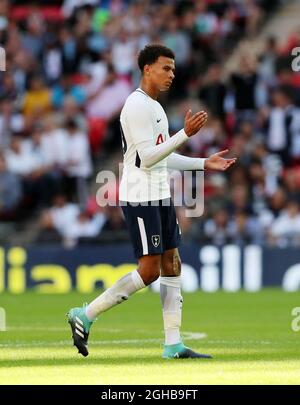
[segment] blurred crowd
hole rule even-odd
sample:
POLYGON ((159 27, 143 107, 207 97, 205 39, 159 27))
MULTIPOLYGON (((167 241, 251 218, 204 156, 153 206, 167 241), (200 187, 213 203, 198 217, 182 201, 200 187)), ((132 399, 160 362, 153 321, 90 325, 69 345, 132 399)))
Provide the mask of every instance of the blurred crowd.
POLYGON ((0 45, 6 50, 6 72, 0 72, 0 224, 5 222, 38 224, 34 242, 62 242, 69 244, 125 240, 129 236, 119 207, 99 207, 95 201, 95 174, 110 162, 122 160, 119 127, 119 114, 126 98, 140 81, 136 61, 137 54, 147 43, 163 43, 176 53, 176 79, 168 95, 164 94, 161 100, 169 116, 170 134, 183 128, 183 118, 187 109, 207 109, 210 118, 204 129, 181 148, 181 153, 195 157, 205 157, 227 147, 231 156, 238 156, 238 164, 226 173, 205 173, 205 213, 200 219, 186 217, 184 206, 177 209, 184 240, 221 245, 225 243, 255 243, 282 246, 300 246, 300 75, 292 70, 292 49, 300 44, 300 30, 293 33, 286 44, 279 46, 277 37, 267 38, 263 52, 257 57, 242 52, 234 71, 225 71, 224 64, 242 38, 255 38, 266 20, 280 4, 280 0, 165 0, 128 1, 124 0, 73 0, 24 3, 17 1, 0 0, 0 45))

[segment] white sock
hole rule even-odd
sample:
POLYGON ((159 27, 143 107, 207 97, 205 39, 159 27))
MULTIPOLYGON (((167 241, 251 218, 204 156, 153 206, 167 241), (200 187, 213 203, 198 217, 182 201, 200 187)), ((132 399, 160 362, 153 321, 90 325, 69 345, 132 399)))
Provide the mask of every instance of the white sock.
POLYGON ((163 317, 165 336, 165 345, 172 345, 181 342, 180 329, 181 323, 182 309, 182 305, 183 299, 181 295, 180 284, 180 275, 175 277, 160 277, 160 291, 161 301, 163 309, 163 317))
POLYGON ((112 307, 123 302, 123 301, 127 300, 130 295, 139 290, 145 287, 145 285, 142 279, 137 270, 127 274, 116 282, 115 284, 104 292, 89 304, 86 308, 85 313, 87 317, 90 321, 94 320, 99 314, 106 311, 112 307))

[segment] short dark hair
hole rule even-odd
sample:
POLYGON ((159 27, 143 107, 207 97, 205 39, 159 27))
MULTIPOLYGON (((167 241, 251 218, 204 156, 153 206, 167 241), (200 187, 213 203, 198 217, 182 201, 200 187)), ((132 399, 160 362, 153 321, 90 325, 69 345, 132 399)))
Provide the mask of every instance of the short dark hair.
POLYGON ((145 48, 141 50, 138 56, 138 65, 142 73, 145 65, 149 64, 149 65, 153 64, 157 61, 160 56, 169 57, 167 58, 175 59, 175 57, 174 52, 170 49, 162 45, 158 44, 149 44, 151 45, 146 45, 145 48))

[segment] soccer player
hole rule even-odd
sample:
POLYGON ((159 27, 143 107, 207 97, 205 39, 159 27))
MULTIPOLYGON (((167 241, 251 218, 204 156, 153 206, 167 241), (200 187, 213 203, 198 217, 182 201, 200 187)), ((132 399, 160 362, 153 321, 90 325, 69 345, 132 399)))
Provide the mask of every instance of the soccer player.
POLYGON ((130 295, 150 284, 160 276, 160 289, 165 337, 165 343, 162 358, 211 358, 211 356, 197 353, 184 345, 180 333, 182 306, 182 299, 180 285, 181 264, 178 249, 180 242, 180 232, 173 203, 170 197, 170 190, 167 178, 167 169, 188 170, 226 170, 237 160, 222 158, 227 150, 216 153, 206 159, 186 157, 173 152, 202 128, 208 118, 206 112, 202 111, 192 114, 190 109, 185 116, 184 128, 170 138, 168 131, 168 120, 163 108, 157 100, 159 93, 168 90, 175 76, 175 56, 171 50, 161 45, 148 45, 139 53, 138 62, 142 75, 140 85, 127 99, 121 113, 120 121, 124 158, 124 165, 119 195, 122 208, 129 230, 135 254, 138 260, 138 268, 120 279, 111 287, 83 308, 72 308, 68 313, 68 321, 71 326, 74 344, 83 356, 88 356, 88 339, 90 328, 97 316, 128 299, 130 295))

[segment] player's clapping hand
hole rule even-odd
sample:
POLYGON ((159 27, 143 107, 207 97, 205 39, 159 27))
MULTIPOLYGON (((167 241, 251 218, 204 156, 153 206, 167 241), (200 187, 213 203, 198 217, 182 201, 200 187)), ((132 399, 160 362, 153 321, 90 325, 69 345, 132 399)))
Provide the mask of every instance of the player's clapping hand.
POLYGON ((185 132, 189 137, 194 135, 203 127, 207 120, 207 114, 205 111, 201 111, 194 114, 193 115, 191 110, 189 110, 186 115, 185 117, 185 121, 184 128, 185 132))
POLYGON ((206 169, 213 170, 217 170, 224 171, 226 170, 235 163, 237 159, 235 158, 228 158, 230 159, 223 158, 223 154, 224 156, 228 151, 228 149, 221 151, 214 154, 205 160, 204 168, 206 169))

